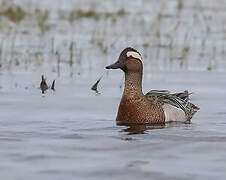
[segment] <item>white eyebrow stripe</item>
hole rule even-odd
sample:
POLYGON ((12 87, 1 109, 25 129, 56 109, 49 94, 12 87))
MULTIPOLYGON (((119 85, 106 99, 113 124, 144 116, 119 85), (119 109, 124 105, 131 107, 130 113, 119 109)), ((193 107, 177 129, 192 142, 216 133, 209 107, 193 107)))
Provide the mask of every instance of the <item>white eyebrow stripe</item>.
POLYGON ((139 53, 132 51, 128 51, 126 55, 128 56, 126 57, 130 57, 131 56, 140 60, 142 60, 142 59, 139 53))

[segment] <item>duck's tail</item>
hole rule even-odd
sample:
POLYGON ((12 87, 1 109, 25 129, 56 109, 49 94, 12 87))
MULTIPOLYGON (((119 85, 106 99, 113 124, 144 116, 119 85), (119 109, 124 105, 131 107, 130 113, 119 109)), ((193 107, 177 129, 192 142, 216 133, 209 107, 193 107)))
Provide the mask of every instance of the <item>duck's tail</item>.
POLYGON ((54 79, 51 86, 51 90, 55 91, 55 81, 54 79))
POLYGON ((185 110, 186 118, 189 122, 191 119, 194 115, 200 108, 190 102, 187 102, 186 106, 185 104, 185 110))
POLYGON ((194 115, 200 108, 192 103, 188 101, 190 100, 189 96, 193 93, 189 93, 186 89, 184 92, 180 93, 171 94, 179 98, 181 99, 179 100, 184 100, 179 103, 183 104, 184 109, 186 116, 186 118, 189 122, 194 115))

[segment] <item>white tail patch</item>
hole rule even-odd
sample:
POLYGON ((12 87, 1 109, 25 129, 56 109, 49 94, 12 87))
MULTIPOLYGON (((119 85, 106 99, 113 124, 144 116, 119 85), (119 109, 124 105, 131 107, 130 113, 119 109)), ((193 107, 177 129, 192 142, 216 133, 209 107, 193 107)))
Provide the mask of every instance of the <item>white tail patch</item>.
POLYGON ((132 51, 128 51, 126 55, 128 56, 126 57, 130 57, 131 56, 140 60, 142 60, 142 59, 139 53, 132 51))
POLYGON ((176 107, 169 104, 165 104, 163 105, 163 109, 165 116, 165 122, 186 122, 186 118, 185 113, 182 109, 176 107))

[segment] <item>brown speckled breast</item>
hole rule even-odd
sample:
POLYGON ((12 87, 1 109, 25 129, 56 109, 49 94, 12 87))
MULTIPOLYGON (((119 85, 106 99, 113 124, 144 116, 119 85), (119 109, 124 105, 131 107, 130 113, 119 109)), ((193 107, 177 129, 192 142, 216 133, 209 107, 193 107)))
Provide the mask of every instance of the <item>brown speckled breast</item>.
POLYGON ((165 120, 164 112, 160 103, 153 101, 148 100, 144 95, 136 94, 138 95, 124 95, 121 100, 118 111, 117 119, 117 124, 162 124, 166 121, 165 120))

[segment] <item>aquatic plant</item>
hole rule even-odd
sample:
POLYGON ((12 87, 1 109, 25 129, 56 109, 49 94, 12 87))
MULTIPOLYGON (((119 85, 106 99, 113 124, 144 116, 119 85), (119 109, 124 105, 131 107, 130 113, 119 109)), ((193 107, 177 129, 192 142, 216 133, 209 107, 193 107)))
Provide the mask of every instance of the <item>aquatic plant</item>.
POLYGON ((145 49, 149 47, 149 44, 147 43, 143 43, 143 48, 145 48, 145 49))
POLYGON ((182 10, 184 6, 183 1, 184 0, 177 0, 177 8, 178 10, 182 10))
POLYGON ((80 66, 82 62, 83 51, 81 47, 79 50, 79 52, 77 60, 77 64, 80 66))
MULTIPOLYGON (((69 14, 68 20, 71 24, 75 21, 76 17, 76 13, 73 11, 72 10, 69 14)), ((65 19, 65 16, 64 17, 65 19)))
POLYGON ((49 17, 49 12, 48 10, 42 11, 38 9, 36 9, 35 12, 35 14, 38 26, 41 31, 42 34, 46 33, 45 32, 50 30, 50 25, 47 24, 47 21, 49 17))
POLYGON ((100 14, 93 10, 84 11, 84 10, 79 9, 74 13, 76 13, 76 17, 77 19, 84 18, 92 18, 96 19, 96 20, 100 18, 100 14))
POLYGON ((70 77, 74 76, 73 75, 73 50, 74 44, 72 41, 69 48, 70 54, 69 64, 70 68, 70 77))
POLYGON ((74 43, 72 41, 69 48, 70 54, 69 65, 72 66, 73 66, 73 49, 74 43))
POLYGON ((125 15, 126 13, 124 9, 122 8, 115 12, 98 12, 92 9, 88 10, 76 9, 71 11, 68 16, 68 18, 66 14, 68 13, 62 11, 58 11, 59 18, 63 20, 66 19, 68 19, 69 22, 72 23, 77 19, 78 20, 86 18, 94 19, 95 20, 100 20, 98 19, 103 18, 107 19, 110 18, 113 20, 111 21, 116 21, 116 17, 120 17, 125 15))
POLYGON ((60 10, 58 10, 58 13, 59 19, 63 20, 67 20, 67 16, 66 16, 64 11, 60 10))
POLYGON ((103 54, 107 54, 107 47, 104 46, 103 41, 105 40, 101 39, 98 39, 96 43, 96 44, 102 52, 103 54))
POLYGON ((208 65, 207 70, 210 71, 214 68, 210 65, 208 65))
POLYGON ((58 51, 56 51, 57 61, 57 72, 59 78, 60 76, 60 67, 61 59, 60 55, 58 51))
POLYGON ((185 59, 187 56, 190 50, 190 47, 188 45, 184 45, 183 49, 182 50, 182 54, 181 59, 185 59))
POLYGON ((187 60, 187 57, 189 53, 190 49, 190 47, 186 44, 185 44, 182 49, 182 53, 180 57, 177 59, 182 60, 180 62, 180 66, 182 66, 182 68, 184 64, 187 60))
POLYGON ((98 20, 100 18, 100 14, 93 10, 87 10, 87 11, 80 9, 75 9, 77 10, 72 10, 69 14, 69 15, 68 19, 70 23, 72 23, 77 19, 88 18, 92 18, 98 20))
POLYGON ((116 14, 119 16, 124 16, 126 13, 124 9, 122 7, 121 10, 120 8, 116 14))
POLYGON ((2 47, 0 47, 0 63, 1 61, 2 51, 2 47))
POLYGON ((23 20, 26 14, 26 13, 21 7, 17 6, 13 7, 10 7, 4 10, 0 11, 0 15, 5 16, 10 20, 13 22, 18 23, 22 20, 23 20))

